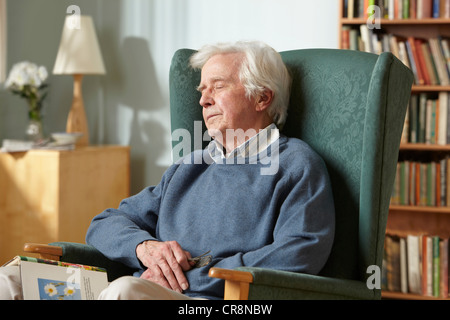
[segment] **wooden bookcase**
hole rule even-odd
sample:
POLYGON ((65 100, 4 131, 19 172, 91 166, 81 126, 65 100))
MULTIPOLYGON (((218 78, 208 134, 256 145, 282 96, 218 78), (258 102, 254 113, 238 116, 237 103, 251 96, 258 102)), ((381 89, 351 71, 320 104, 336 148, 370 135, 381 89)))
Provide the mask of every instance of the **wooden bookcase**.
MULTIPOLYGON (((405 237, 409 234, 419 235, 421 234, 436 235, 443 238, 450 238, 450 204, 446 206, 390 205, 387 229, 387 234, 405 237)), ((395 35, 399 39, 407 39, 411 37, 418 39, 427 39, 439 37, 450 38, 450 18, 446 17, 434 18, 396 18, 390 19, 383 16, 378 22, 381 29, 371 29, 373 33, 380 35, 387 34, 395 35)), ((415 159, 424 159, 450 156, 450 141, 445 145, 418 143, 408 143, 402 140, 399 159, 409 156, 415 159)), ((360 30, 360 25, 367 25, 367 17, 359 18, 356 10, 353 17, 347 17, 346 4, 353 2, 340 0, 339 13, 339 48, 348 50, 348 29, 360 30)), ((427 94, 431 96, 437 96, 441 92, 450 92, 450 85, 420 85, 415 83, 412 88, 412 95, 427 94)), ((386 299, 440 299, 442 298, 383 290, 382 297, 386 299)), ((377 4, 379 1, 366 1, 366 3, 377 4)), ((355 4, 362 1, 354 0, 355 4)), ((389 1, 380 1, 384 3, 389 1)))

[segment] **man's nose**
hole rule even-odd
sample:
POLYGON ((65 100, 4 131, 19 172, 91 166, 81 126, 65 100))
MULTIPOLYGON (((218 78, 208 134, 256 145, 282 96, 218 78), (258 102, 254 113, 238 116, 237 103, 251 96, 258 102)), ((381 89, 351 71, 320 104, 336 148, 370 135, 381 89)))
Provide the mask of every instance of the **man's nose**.
POLYGON ((200 101, 200 105, 204 108, 206 108, 214 104, 214 100, 210 91, 211 90, 204 90, 202 93, 202 95, 200 101))

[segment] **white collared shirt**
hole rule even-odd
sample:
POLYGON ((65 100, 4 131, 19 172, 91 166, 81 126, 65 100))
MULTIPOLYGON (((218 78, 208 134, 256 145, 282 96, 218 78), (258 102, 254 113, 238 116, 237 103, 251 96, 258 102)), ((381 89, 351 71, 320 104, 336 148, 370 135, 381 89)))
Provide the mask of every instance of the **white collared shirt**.
POLYGON ((255 156, 265 150, 274 142, 279 138, 279 131, 275 124, 273 123, 267 127, 261 130, 255 135, 243 143, 227 154, 224 153, 224 148, 221 143, 213 139, 209 144, 207 148, 208 152, 210 156, 214 162, 220 162, 224 159, 237 158, 237 157, 246 158, 255 156))

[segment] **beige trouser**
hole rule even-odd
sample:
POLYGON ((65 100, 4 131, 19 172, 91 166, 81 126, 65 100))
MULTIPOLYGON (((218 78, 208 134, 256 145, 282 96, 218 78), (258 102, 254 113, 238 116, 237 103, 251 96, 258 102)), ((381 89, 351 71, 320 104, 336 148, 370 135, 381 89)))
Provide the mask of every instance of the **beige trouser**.
MULTIPOLYGON (((131 276, 126 276, 111 282, 107 288, 101 292, 98 299, 103 300, 189 300, 194 299, 187 296, 165 288, 159 285, 149 281, 131 276)), ((7 267, 0 267, 0 300, 22 300, 20 273, 18 266, 11 266, 7 267)))
POLYGON ((109 284, 108 288, 104 289, 99 296, 99 300, 193 300, 193 298, 169 289, 167 289, 157 284, 147 280, 131 276, 126 276, 117 279, 109 284))
POLYGON ((19 266, 10 266, 8 267, 0 267, 0 300, 21 300, 23 299, 22 295, 20 275, 19 266))

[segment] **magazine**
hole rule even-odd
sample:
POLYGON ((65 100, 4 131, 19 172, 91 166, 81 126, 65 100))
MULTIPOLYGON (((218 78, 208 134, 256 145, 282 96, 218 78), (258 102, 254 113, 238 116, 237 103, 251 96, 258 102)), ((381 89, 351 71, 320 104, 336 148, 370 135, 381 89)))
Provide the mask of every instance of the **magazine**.
POLYGON ((52 142, 48 140, 44 140, 37 142, 9 139, 4 139, 0 148, 0 152, 5 153, 22 152, 26 152, 30 150, 75 150, 75 143, 61 144, 56 142, 52 142))
POLYGON ((93 300, 97 299, 101 291, 108 286, 107 273, 105 269, 97 267, 74 264, 51 260, 20 256, 17 256, 4 266, 16 265, 20 267, 23 294, 24 300, 93 300))

